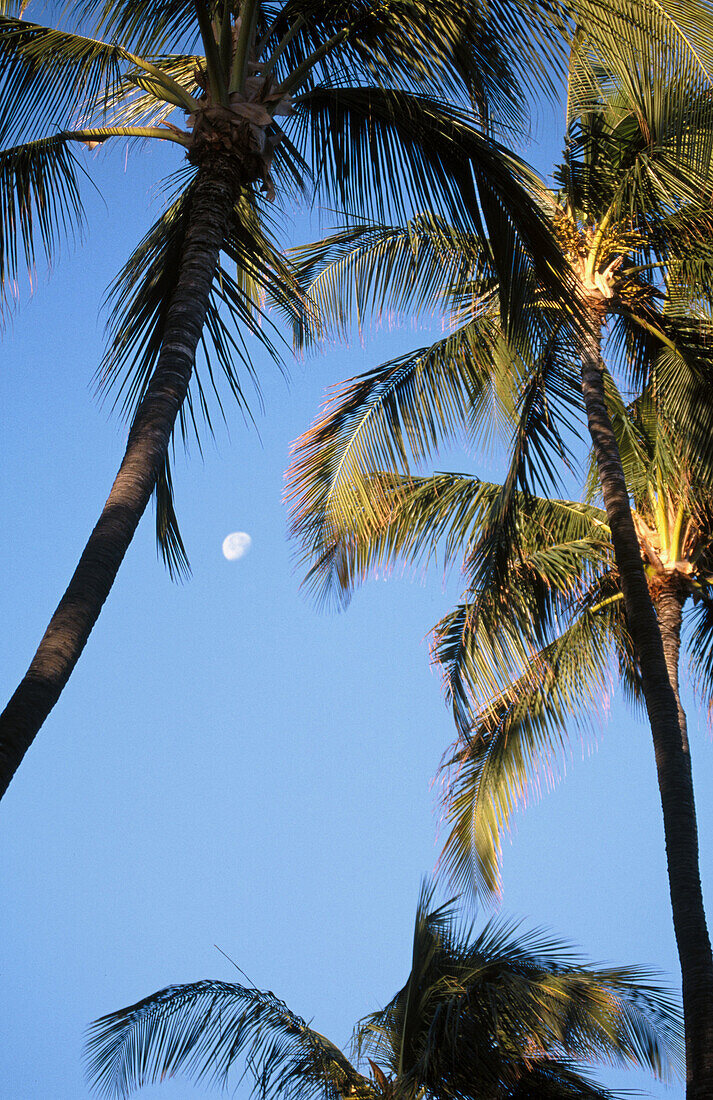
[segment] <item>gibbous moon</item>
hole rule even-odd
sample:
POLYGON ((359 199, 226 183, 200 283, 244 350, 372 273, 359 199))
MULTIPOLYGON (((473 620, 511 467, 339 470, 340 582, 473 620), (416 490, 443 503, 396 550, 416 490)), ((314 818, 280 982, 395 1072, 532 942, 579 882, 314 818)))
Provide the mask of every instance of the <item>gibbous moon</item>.
POLYGON ((244 556, 250 548, 252 541, 250 535, 244 532, 233 532, 224 539, 222 545, 222 551, 225 558, 230 561, 238 560, 244 556))

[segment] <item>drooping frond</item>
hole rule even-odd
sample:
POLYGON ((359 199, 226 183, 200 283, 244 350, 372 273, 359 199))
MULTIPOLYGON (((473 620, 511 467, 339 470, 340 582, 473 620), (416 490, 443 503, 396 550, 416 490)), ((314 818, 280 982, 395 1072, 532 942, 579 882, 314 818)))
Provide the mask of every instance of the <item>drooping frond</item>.
MULTIPOLYGON (((185 52, 191 51, 200 37, 196 17, 196 4, 191 0, 132 0, 119 4, 109 0, 76 0, 75 7, 83 18, 93 21, 96 27, 96 33, 125 43, 132 51, 149 55, 160 55, 180 41, 185 52)), ((204 0, 198 0, 207 11, 208 6, 204 0)))
POLYGON ((129 1007, 99 1019, 90 1027, 86 1053, 88 1078, 99 1096, 124 1097, 143 1085, 155 1083, 180 1073, 197 1082, 225 1088, 238 1062, 253 1078, 253 1094, 264 1100, 279 1096, 289 1100, 296 1097, 334 1099, 365 1082, 338 1048, 288 1009, 274 994, 231 983, 206 980, 186 985, 168 987, 129 1007))
POLYGON ((488 258, 477 237, 459 231, 433 214, 425 213, 416 216, 400 227, 356 221, 353 225, 334 231, 321 241, 292 250, 291 255, 323 318, 342 333, 355 321, 361 326, 370 313, 391 318, 432 311, 455 295, 476 294, 484 289, 488 258))
POLYGON ((170 460, 167 454, 162 471, 157 476, 155 491, 155 519, 157 550, 167 569, 172 580, 177 581, 188 578, 191 572, 189 559, 181 533, 175 508, 170 460))
POLYGON ((499 893, 501 836, 508 827, 513 812, 532 794, 538 794, 542 780, 550 785, 557 777, 571 726, 587 730, 609 692, 612 645, 609 621, 613 604, 604 604, 598 611, 585 610, 540 651, 529 651, 516 622, 507 634, 501 625, 496 636, 485 612, 475 618, 467 605, 460 606, 437 625, 433 657, 442 666, 447 690, 464 737, 447 763, 448 774, 444 797, 444 812, 451 829, 442 854, 443 867, 455 884, 473 886, 479 895, 491 898, 499 893))
POLYGON ((77 232, 83 221, 83 210, 78 183, 79 166, 65 137, 61 135, 0 151, 0 295, 5 298, 16 292, 18 271, 24 258, 31 278, 34 274, 39 244, 48 263, 56 257, 63 237, 77 232))
MULTIPOLYGON (((105 113, 107 125, 137 125, 156 126, 164 123, 179 106, 173 98, 167 98, 167 89, 161 86, 152 75, 137 67, 128 67, 122 79, 112 94, 102 94, 95 103, 89 105, 88 112, 90 116, 100 110, 105 113)), ((187 96, 198 97, 201 91, 195 80, 196 71, 202 59, 196 55, 179 55, 151 58, 152 64, 183 90, 187 96)))
POLYGON ((686 649, 691 677, 698 697, 707 710, 710 721, 713 714, 713 592, 712 588, 713 578, 706 585, 702 585, 696 596, 690 616, 689 627, 690 633, 686 641, 686 649))
POLYGON ((713 448, 710 441, 713 428, 713 410, 707 398, 713 378, 713 327, 709 316, 699 310, 658 310, 651 307, 645 310, 620 310, 613 328, 614 337, 618 336, 625 353, 619 360, 625 363, 634 384, 640 389, 647 387, 655 397, 659 413, 670 424, 675 426, 680 457, 702 470, 713 470, 713 448))
POLYGON ((692 122, 692 110, 704 108, 698 119, 710 119, 710 111, 699 97, 713 86, 713 51, 710 44, 713 27, 713 10, 708 0, 628 0, 602 4, 589 0, 575 0, 571 12, 580 29, 574 56, 571 61, 568 123, 612 98, 616 90, 629 105, 636 105, 639 118, 647 127, 654 153, 660 140, 678 125, 680 144, 686 140, 685 120, 692 122))
POLYGON ((65 130, 77 127, 89 104, 95 104, 100 115, 106 103, 117 94, 121 80, 126 54, 119 46, 79 35, 0 15, 0 145, 17 144, 28 136, 37 139, 65 130))
POLYGON ((393 486, 388 485, 388 475, 376 480, 373 474, 383 471, 408 474, 411 462, 433 454, 444 439, 460 433, 467 434, 477 409, 486 406, 491 414, 498 401, 512 399, 510 375, 493 370, 493 363, 504 365, 510 360, 497 352, 501 342, 492 319, 484 315, 431 347, 422 349, 402 359, 390 361, 337 391, 325 408, 323 416, 295 445, 296 456, 288 476, 287 500, 291 501, 293 530, 309 560, 317 560, 349 531, 352 521, 367 534, 379 530, 393 505, 393 486))
MULTIPOLYGON (((241 362, 249 376, 254 378, 253 367, 244 342, 244 333, 250 334, 277 360, 278 354, 271 337, 277 336, 277 328, 264 312, 265 297, 287 315, 297 330, 307 330, 312 320, 308 300, 253 211, 250 199, 245 195, 236 208, 232 230, 223 247, 234 274, 224 261, 217 271, 206 321, 207 380, 203 383, 199 365, 196 369, 196 383, 201 393, 213 389, 220 404, 220 396, 214 378, 213 359, 223 373, 231 391, 242 405, 245 401, 235 362, 241 362), (218 313, 221 305, 235 324, 234 335, 218 313)), ((190 213, 192 186, 190 182, 153 226, 127 262, 110 289, 107 302, 111 308, 108 349, 96 378, 101 393, 111 390, 129 416, 145 391, 161 346, 166 313, 178 275, 181 252, 190 213)))
MULTIPOLYGON (((373 573, 388 570, 400 563, 408 569, 440 560, 442 570, 459 563, 467 576, 485 517, 490 514, 494 503, 500 498, 501 487, 464 474, 438 473, 428 477, 390 474, 374 474, 371 483, 365 480, 364 491, 384 508, 382 524, 365 530, 359 526, 360 496, 355 494, 352 501, 354 514, 343 513, 343 527, 331 544, 326 544, 306 577, 306 584, 315 589, 336 594, 346 603, 356 585, 373 573)), ((600 510, 584 504, 528 496, 520 499, 523 506, 518 517, 519 572, 521 577, 527 567, 528 583, 532 584, 538 570, 543 571, 542 583, 555 592, 571 594, 573 579, 582 582, 585 554, 597 561, 608 532, 600 510), (540 543, 547 537, 553 544, 549 551, 543 551, 540 543)), ((346 510, 349 499, 344 495, 342 505, 346 510)))
POLYGON ((518 331, 519 306, 531 292, 533 267, 552 293, 562 297, 562 287, 572 280, 553 236, 543 207, 542 186, 535 173, 520 159, 480 131, 463 112, 431 98, 394 90, 320 85, 298 98, 298 116, 292 131, 300 149, 310 140, 318 190, 325 186, 349 214, 379 222, 404 221, 425 208, 460 231, 474 233, 492 259, 495 270, 500 276, 500 305, 506 330, 518 331))
POLYGON ((520 391, 511 418, 514 423, 509 449, 509 467, 500 491, 483 523, 477 544, 472 553, 469 568, 473 586, 482 589, 495 588, 504 583, 508 571, 518 551, 517 515, 522 507, 522 495, 560 491, 563 470, 571 467, 571 455, 567 435, 576 432, 581 418, 581 393, 573 366, 568 332, 564 326, 556 326, 550 331, 543 331, 541 345, 535 347, 531 363, 526 360, 518 362, 520 391))
MULTIPOLYGON (((269 237, 265 220, 261 223, 247 196, 236 207, 231 234, 224 244, 225 261, 219 264, 210 298, 202 343, 203 359, 196 362, 187 401, 178 419, 183 437, 191 427, 198 435, 202 421, 212 430, 211 403, 225 416, 220 376, 245 415, 250 418, 249 404, 244 391, 244 378, 249 378, 259 396, 258 382, 245 336, 250 335, 280 363, 273 337, 280 337, 274 322, 264 312, 267 303, 291 324, 296 340, 306 341, 317 317, 289 267, 269 237)), ((100 394, 111 393, 127 417, 131 419, 148 385, 162 345, 166 316, 179 273, 180 257, 190 214, 191 180, 149 231, 118 276, 109 293, 110 316, 108 349, 95 378, 100 394)), ((172 483, 167 468, 157 482, 156 511, 158 546, 172 576, 184 575, 189 567, 174 508, 172 483)))

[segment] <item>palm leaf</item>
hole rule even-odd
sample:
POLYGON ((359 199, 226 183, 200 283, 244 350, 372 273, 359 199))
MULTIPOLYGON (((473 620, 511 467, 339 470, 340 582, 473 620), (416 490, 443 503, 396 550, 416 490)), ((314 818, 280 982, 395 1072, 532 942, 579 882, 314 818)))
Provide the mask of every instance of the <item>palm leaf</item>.
POLYGON ((597 612, 584 611, 543 650, 529 657, 516 628, 507 634, 515 640, 506 650, 502 637, 482 651, 492 627, 482 613, 474 621, 470 608, 464 604, 437 625, 434 658, 443 668, 448 693, 466 739, 447 763, 450 777, 444 798, 445 815, 451 827, 442 856, 443 867, 454 882, 472 885, 480 896, 489 897, 499 894, 501 837, 513 813, 531 793, 538 794, 542 777, 548 785, 554 783, 571 724, 586 731, 608 693, 612 652, 609 622, 612 604, 607 604, 597 612), (495 688, 480 710, 474 707, 474 690, 484 696, 490 683, 495 688), (508 680, 508 670, 520 662, 522 673, 508 680), (502 656, 509 661, 503 668, 502 656))
POLYGON ((125 1097, 135 1089, 181 1073, 196 1082, 225 1087, 239 1058, 253 1076, 253 1093, 265 1099, 275 1096, 323 1097, 332 1100, 364 1081, 337 1047, 289 1010, 274 994, 231 983, 206 980, 187 985, 168 987, 121 1011, 102 1017, 91 1026, 87 1046, 87 1071, 92 1086, 100 1095, 125 1097))
POLYGON ((176 581, 189 578, 191 572, 189 560, 180 530, 174 503, 173 483, 169 458, 167 454, 164 464, 157 477, 155 491, 156 540, 158 552, 166 567, 172 580, 176 581))
POLYGON ((371 1053, 390 1068, 403 1096, 420 1088, 433 1098, 511 1094, 533 1068, 560 1070, 566 1080, 569 1059, 598 1059, 644 1064, 665 1077, 680 1058, 681 1029, 672 1001, 651 982, 652 975, 644 970, 585 967, 568 945, 545 938, 541 932, 525 933, 512 923, 492 921, 476 936, 468 926, 460 926, 450 904, 431 913, 419 905, 414 933, 412 968, 407 982, 385 1008, 363 1019, 354 1033, 358 1049, 371 1053))
POLYGON ((34 273, 39 245, 49 264, 56 257, 62 235, 77 233, 84 217, 78 182, 79 166, 63 134, 16 147, 0 151, 0 290, 5 297, 16 292, 18 272, 23 254, 30 276, 34 273))
POLYGON ((35 139, 75 127, 90 102, 96 104, 100 113, 107 102, 118 94, 126 52, 122 47, 0 14, 0 142, 4 145, 18 143, 28 134, 35 139))
POLYGON ((427 208, 460 231, 474 233, 490 256, 501 281, 501 309, 506 330, 518 333, 519 305, 530 293, 533 266, 552 293, 562 298, 562 287, 571 284, 571 275, 550 230, 540 197, 541 185, 533 171, 515 155, 482 133, 464 113, 428 97, 394 90, 321 85, 298 97, 295 141, 301 149, 310 138, 317 189, 326 188, 349 214, 382 222, 405 221, 415 212, 427 208))
POLYGON ((345 332, 354 318, 361 328, 368 313, 387 314, 389 319, 432 310, 455 295, 469 293, 472 302, 477 280, 482 283, 487 260, 481 244, 473 235, 460 232, 431 213, 418 214, 401 227, 359 221, 331 233, 319 242, 293 249, 291 255, 322 316, 340 332, 345 332))
POLYGON ((356 379, 332 396, 321 419, 295 445, 296 455, 288 475, 287 499, 292 503, 292 532, 300 540, 306 557, 320 558, 324 550, 334 545, 355 519, 366 535, 380 528, 393 503, 393 492, 386 479, 374 480, 373 472, 387 470, 408 473, 410 462, 434 453, 443 439, 459 432, 468 433, 475 410, 487 407, 492 422, 493 399, 500 400, 499 386, 506 392, 511 384, 508 372, 493 370, 493 360, 503 368, 510 364, 509 357, 498 356, 499 335, 491 319, 484 315, 430 348, 423 348, 402 359, 393 360, 356 379))
MULTIPOLYGON (((120 41, 135 52, 150 55, 158 55, 165 52, 166 46, 181 41, 189 52, 199 37, 194 0, 130 0, 119 5, 109 0, 77 0, 75 6, 79 16, 95 22, 96 33, 120 41)), ((204 0, 198 0, 205 6, 204 0)))
MULTIPOLYGON (((186 404, 180 412, 179 425, 184 438, 191 427, 199 437, 201 419, 212 430, 211 395, 224 418, 225 414, 218 374, 222 374, 229 392, 247 417, 251 416, 238 363, 259 392, 257 378, 244 334, 252 336, 279 362, 278 352, 270 336, 278 331, 263 309, 265 298, 291 322, 296 334, 305 339, 314 315, 305 296, 246 198, 237 206, 232 232, 223 249, 236 274, 232 275, 224 264, 218 267, 209 304, 202 343, 205 366, 197 363, 186 404), (226 324, 225 314, 233 321, 234 331, 226 324)), ((159 354, 168 307, 179 272, 179 264, 189 218, 192 187, 192 174, 181 173, 182 191, 152 227, 122 269, 107 295, 110 312, 108 349, 95 377, 99 393, 111 394, 126 416, 132 418, 147 388, 159 354)), ((158 546, 172 576, 186 575, 188 563, 177 522, 170 474, 167 468, 159 477, 156 504, 158 546)))
MULTIPOLYGON (((141 69, 134 67, 127 70, 113 92, 102 93, 98 100, 88 106, 87 113, 91 116, 99 110, 104 113, 108 125, 138 125, 155 126, 165 122, 176 109, 176 105, 164 98, 164 90, 141 69)), ((201 93, 195 79, 195 71, 202 59, 196 55, 178 55, 152 57, 151 63, 173 81, 182 87, 187 94, 195 98, 201 93)))
POLYGON ((494 499, 489 515, 484 519, 477 545, 471 554, 470 569, 473 586, 485 590, 504 584, 508 570, 519 551, 517 515, 522 506, 522 495, 561 490, 562 469, 571 468, 571 453, 565 439, 578 428, 581 417, 581 391, 572 364, 568 330, 563 326, 556 326, 549 332, 543 331, 540 346, 535 348, 532 362, 519 362, 520 392, 512 418, 514 425, 509 452, 509 467, 498 497, 494 499))

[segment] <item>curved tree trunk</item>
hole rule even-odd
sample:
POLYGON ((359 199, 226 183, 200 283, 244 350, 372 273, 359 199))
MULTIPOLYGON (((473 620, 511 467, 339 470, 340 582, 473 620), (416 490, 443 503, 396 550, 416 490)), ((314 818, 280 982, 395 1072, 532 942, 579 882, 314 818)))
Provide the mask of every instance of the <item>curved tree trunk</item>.
MULTIPOLYGON (((590 310, 590 324, 581 363, 583 395, 625 603, 627 623, 638 659, 647 711, 652 732, 663 817, 669 884, 676 940, 681 968, 686 1046, 687 1100, 710 1100, 713 1096, 713 959, 705 916, 699 871, 698 842, 691 770, 684 727, 680 724, 676 682, 670 680, 662 635, 647 584, 619 453, 605 403, 601 358, 601 312, 593 305, 590 310)), ((670 659, 678 667, 671 632, 667 629, 670 659)), ((668 605, 662 611, 662 628, 670 626, 671 614, 668 605)))
POLYGON ((20 762, 61 693, 78 660, 105 601, 146 506, 167 453, 173 427, 187 391, 206 314, 212 282, 237 192, 236 162, 226 157, 214 158, 199 169, 176 287, 167 315, 161 350, 149 387, 140 404, 129 435, 125 454, 108 498, 67 589, 52 618, 28 670, 0 718, 0 794, 1 798, 20 762))

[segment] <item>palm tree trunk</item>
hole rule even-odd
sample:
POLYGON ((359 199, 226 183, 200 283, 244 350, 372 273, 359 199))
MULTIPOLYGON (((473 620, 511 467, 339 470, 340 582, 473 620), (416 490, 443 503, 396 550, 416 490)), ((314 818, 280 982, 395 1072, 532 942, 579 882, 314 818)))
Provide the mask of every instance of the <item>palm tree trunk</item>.
MULTIPOLYGON (((618 449, 605 403, 601 358, 602 312, 591 306, 581 365, 583 395, 622 588, 628 625, 638 659, 647 711, 652 732, 663 817, 668 873, 674 927, 682 975, 683 1002, 686 1039, 687 1100, 710 1100, 713 1095, 713 957, 706 923, 699 872, 698 841, 691 768, 680 720, 677 693, 670 677, 660 629, 647 584, 618 449)), ((662 626, 671 627, 671 613, 667 604, 662 626)), ((671 660, 678 656, 670 649, 671 660)))
POLYGON ((684 753, 688 757, 690 769, 690 749, 688 740, 686 715, 681 702, 679 688, 679 657, 683 607, 689 594, 689 589, 675 574, 662 580, 654 591, 653 600, 657 615, 669 680, 676 699, 681 737, 684 753))
POLYGON ((125 454, 108 498, 67 589, 52 618, 28 670, 0 718, 0 798, 71 675, 109 593, 121 563, 153 491, 169 445, 173 427, 187 391, 206 314, 212 282, 237 192, 236 161, 226 156, 214 157, 199 169, 175 292, 168 310, 160 354, 148 389, 138 408, 129 436, 125 454))

